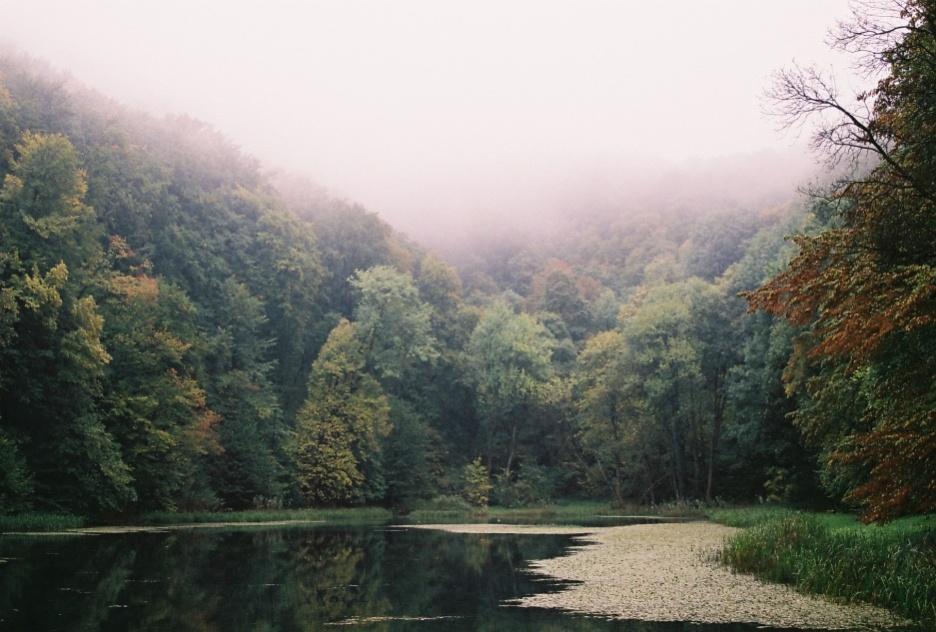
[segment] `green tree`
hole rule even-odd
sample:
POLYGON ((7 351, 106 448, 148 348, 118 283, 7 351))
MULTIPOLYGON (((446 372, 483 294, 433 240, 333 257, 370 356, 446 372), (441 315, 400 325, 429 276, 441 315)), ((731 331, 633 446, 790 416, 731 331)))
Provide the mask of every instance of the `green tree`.
POLYGON ((100 404, 103 375, 111 357, 101 341, 104 324, 94 297, 87 293, 86 282, 92 281, 94 263, 101 257, 89 225, 95 214, 82 200, 87 186, 74 148, 65 136, 25 133, 15 149, 16 156, 0 190, 0 241, 6 245, 0 263, 0 293, 3 297, 3 327, 0 351, 0 419, 19 445, 38 492, 51 505, 81 510, 118 509, 133 496, 128 466, 122 461, 119 447, 103 425, 100 404))
POLYGON ((577 341, 584 337, 591 324, 591 315, 586 301, 583 296, 582 281, 573 271, 570 265, 564 261, 552 260, 533 278, 531 296, 538 310, 554 313, 560 317, 567 328, 572 339, 577 341))
POLYGON ((0 431, 0 505, 3 513, 13 513, 27 509, 31 504, 31 496, 34 490, 29 470, 16 444, 0 431))
POLYGON ((488 471, 479 455, 475 460, 464 466, 462 473, 463 481, 463 487, 462 494, 467 501, 473 506, 482 508, 487 506, 492 488, 488 471))
POLYGON ((351 283, 358 297, 354 309, 354 319, 355 327, 363 344, 368 368, 390 392, 396 393, 402 389, 410 372, 416 365, 433 361, 438 355, 437 345, 431 333, 431 308, 420 300, 418 292, 410 276, 399 272, 387 266, 378 266, 355 274, 351 283))
POLYGON ((226 307, 217 320, 218 331, 212 338, 206 359, 207 368, 212 376, 209 401, 212 409, 220 415, 218 434, 222 450, 213 460, 214 474, 218 479, 214 485, 227 505, 237 508, 249 507, 256 500, 272 501, 282 498, 282 466, 276 455, 284 439, 285 431, 278 399, 271 378, 275 363, 269 359, 274 341, 262 338, 262 331, 267 321, 263 302, 251 295, 245 285, 231 278, 224 283, 222 290, 226 307))
POLYGON ((87 185, 86 176, 80 168, 77 152, 64 135, 26 132, 15 148, 15 157, 0 189, 0 202, 3 208, 3 223, 6 230, 8 242, 14 244, 24 265, 47 269, 62 261, 73 271, 78 271, 83 263, 90 257, 95 246, 92 229, 95 211, 84 202, 87 185))
POLYGON ((113 358, 107 370, 104 405, 106 426, 119 441, 124 459, 132 473, 138 508, 167 510, 213 507, 218 502, 208 478, 208 462, 222 450, 217 437, 218 414, 208 406, 207 397, 192 368, 195 363, 193 344, 198 332, 194 324, 195 307, 179 288, 145 275, 126 275, 118 273, 110 277, 104 310, 107 318, 106 339, 113 358))
POLYGON ((526 314, 517 314, 503 303, 497 303, 486 310, 471 336, 468 348, 470 359, 470 376, 475 386, 485 451, 489 467, 495 462, 502 466, 505 477, 509 479, 514 468, 517 454, 526 434, 540 432, 536 422, 538 414, 537 408, 545 398, 552 373, 551 356, 554 340, 545 327, 526 314))
POLYGON ((640 387, 641 377, 637 371, 637 360, 619 331, 601 332, 590 339, 579 357, 573 379, 578 416, 578 439, 586 460, 586 477, 604 493, 609 493, 618 504, 623 504, 628 497, 638 495, 646 502, 654 503, 659 495, 657 481, 659 466, 656 461, 663 445, 661 433, 648 409, 646 398, 640 387))
POLYGON ((333 504, 371 500, 381 497, 383 492, 379 469, 382 444, 381 440, 390 431, 389 404, 377 381, 365 371, 365 350, 355 326, 343 319, 331 332, 311 369, 308 398, 297 416, 296 435, 296 455, 298 479, 301 492, 309 503, 333 504))

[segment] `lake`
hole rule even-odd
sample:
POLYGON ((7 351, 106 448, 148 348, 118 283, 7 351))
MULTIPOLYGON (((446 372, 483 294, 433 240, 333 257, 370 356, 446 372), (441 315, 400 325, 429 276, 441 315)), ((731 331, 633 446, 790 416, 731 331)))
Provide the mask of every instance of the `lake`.
POLYGON ((362 526, 307 525, 205 529, 101 535, 0 536, 0 629, 40 631, 67 630, 179 630, 216 631, 369 630, 625 630, 635 632, 699 632, 764 630, 756 625, 710 625, 610 621, 555 611, 513 607, 503 602, 530 594, 561 589, 562 585, 527 572, 527 560, 562 555, 573 542, 569 535, 499 535, 459 534, 376 525, 362 526))

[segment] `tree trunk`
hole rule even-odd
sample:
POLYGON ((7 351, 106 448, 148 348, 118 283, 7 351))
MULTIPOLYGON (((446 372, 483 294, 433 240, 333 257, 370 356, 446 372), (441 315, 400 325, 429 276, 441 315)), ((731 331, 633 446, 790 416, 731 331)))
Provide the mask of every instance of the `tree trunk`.
POLYGON ((512 463, 514 458, 516 447, 517 427, 517 423, 515 422, 512 427, 508 456, 505 468, 505 480, 509 481, 511 472, 512 463))
POLYGON ((715 405, 713 413, 713 424, 708 453, 708 466, 705 499, 707 503, 711 502, 712 498, 715 459, 717 454, 718 446, 720 439, 725 406, 725 398, 721 392, 721 380, 716 378, 716 386, 715 405))
POLYGON ((670 428, 671 442, 674 491, 677 501, 681 501, 683 496, 684 488, 684 468, 682 448, 679 436, 677 425, 679 406, 679 390, 678 375, 674 374, 673 378, 674 386, 674 392, 672 408, 672 416, 669 423, 670 428))

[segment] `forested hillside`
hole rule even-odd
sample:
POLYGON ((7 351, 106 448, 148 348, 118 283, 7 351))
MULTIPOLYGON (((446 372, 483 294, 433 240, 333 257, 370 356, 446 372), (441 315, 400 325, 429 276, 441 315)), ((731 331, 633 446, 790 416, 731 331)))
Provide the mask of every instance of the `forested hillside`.
MULTIPOLYGON (((819 145, 877 154, 875 165, 811 198, 792 191, 786 203, 722 208, 648 208, 620 215, 584 214, 561 238, 521 244, 493 244, 457 268, 397 234, 377 216, 294 178, 269 175, 204 123, 184 118, 158 119, 125 109, 18 56, 0 59, 0 510, 55 509, 94 515, 132 514, 149 510, 381 504, 401 509, 444 495, 484 502, 484 478, 490 478, 492 503, 515 506, 560 497, 589 497, 624 502, 767 499, 816 505, 851 504, 875 519, 934 510, 935 287, 933 33, 916 25, 931 18, 919 7, 904 38, 882 34, 876 59, 884 70, 869 117, 820 131, 819 145)), ((780 76, 777 98, 794 119, 824 107, 843 115, 819 77, 793 73, 780 76)))

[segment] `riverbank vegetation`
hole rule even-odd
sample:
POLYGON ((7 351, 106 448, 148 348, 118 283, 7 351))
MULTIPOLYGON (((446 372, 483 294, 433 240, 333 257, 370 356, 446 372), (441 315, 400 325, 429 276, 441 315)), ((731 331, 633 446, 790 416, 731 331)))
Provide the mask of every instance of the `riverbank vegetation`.
POLYGON ((936 566, 936 518, 932 515, 898 519, 885 525, 863 525, 850 515, 799 512, 787 509, 770 510, 752 509, 712 511, 712 518, 722 523, 747 528, 728 539, 719 556, 721 561, 739 572, 752 573, 765 580, 789 584, 802 592, 822 594, 845 602, 864 602, 885 607, 910 619, 921 622, 936 622, 936 577, 932 571, 936 566))
POLYGON ((454 265, 395 232, 374 214, 296 178, 270 174, 206 125, 183 117, 158 119, 126 109, 24 57, 0 55, 0 510, 54 524, 53 514, 177 521, 250 510, 272 517, 282 510, 380 506, 402 514, 460 503, 491 504, 493 513, 573 498, 618 506, 767 501, 858 510, 871 522, 936 510, 936 364, 936 176, 932 4, 908 0, 893 18, 905 26, 894 31, 858 14, 855 30, 844 26, 837 45, 861 53, 882 79, 861 97, 868 114, 852 115, 828 79, 810 69, 782 72, 771 96, 788 123, 823 114, 815 144, 844 169, 842 180, 825 181, 817 195, 737 203, 692 192, 636 210, 584 209, 565 231, 539 239, 486 239, 454 265))
POLYGON ((17 532, 47 532, 86 527, 87 518, 71 514, 40 512, 33 511, 14 514, 0 514, 0 533, 17 532))

